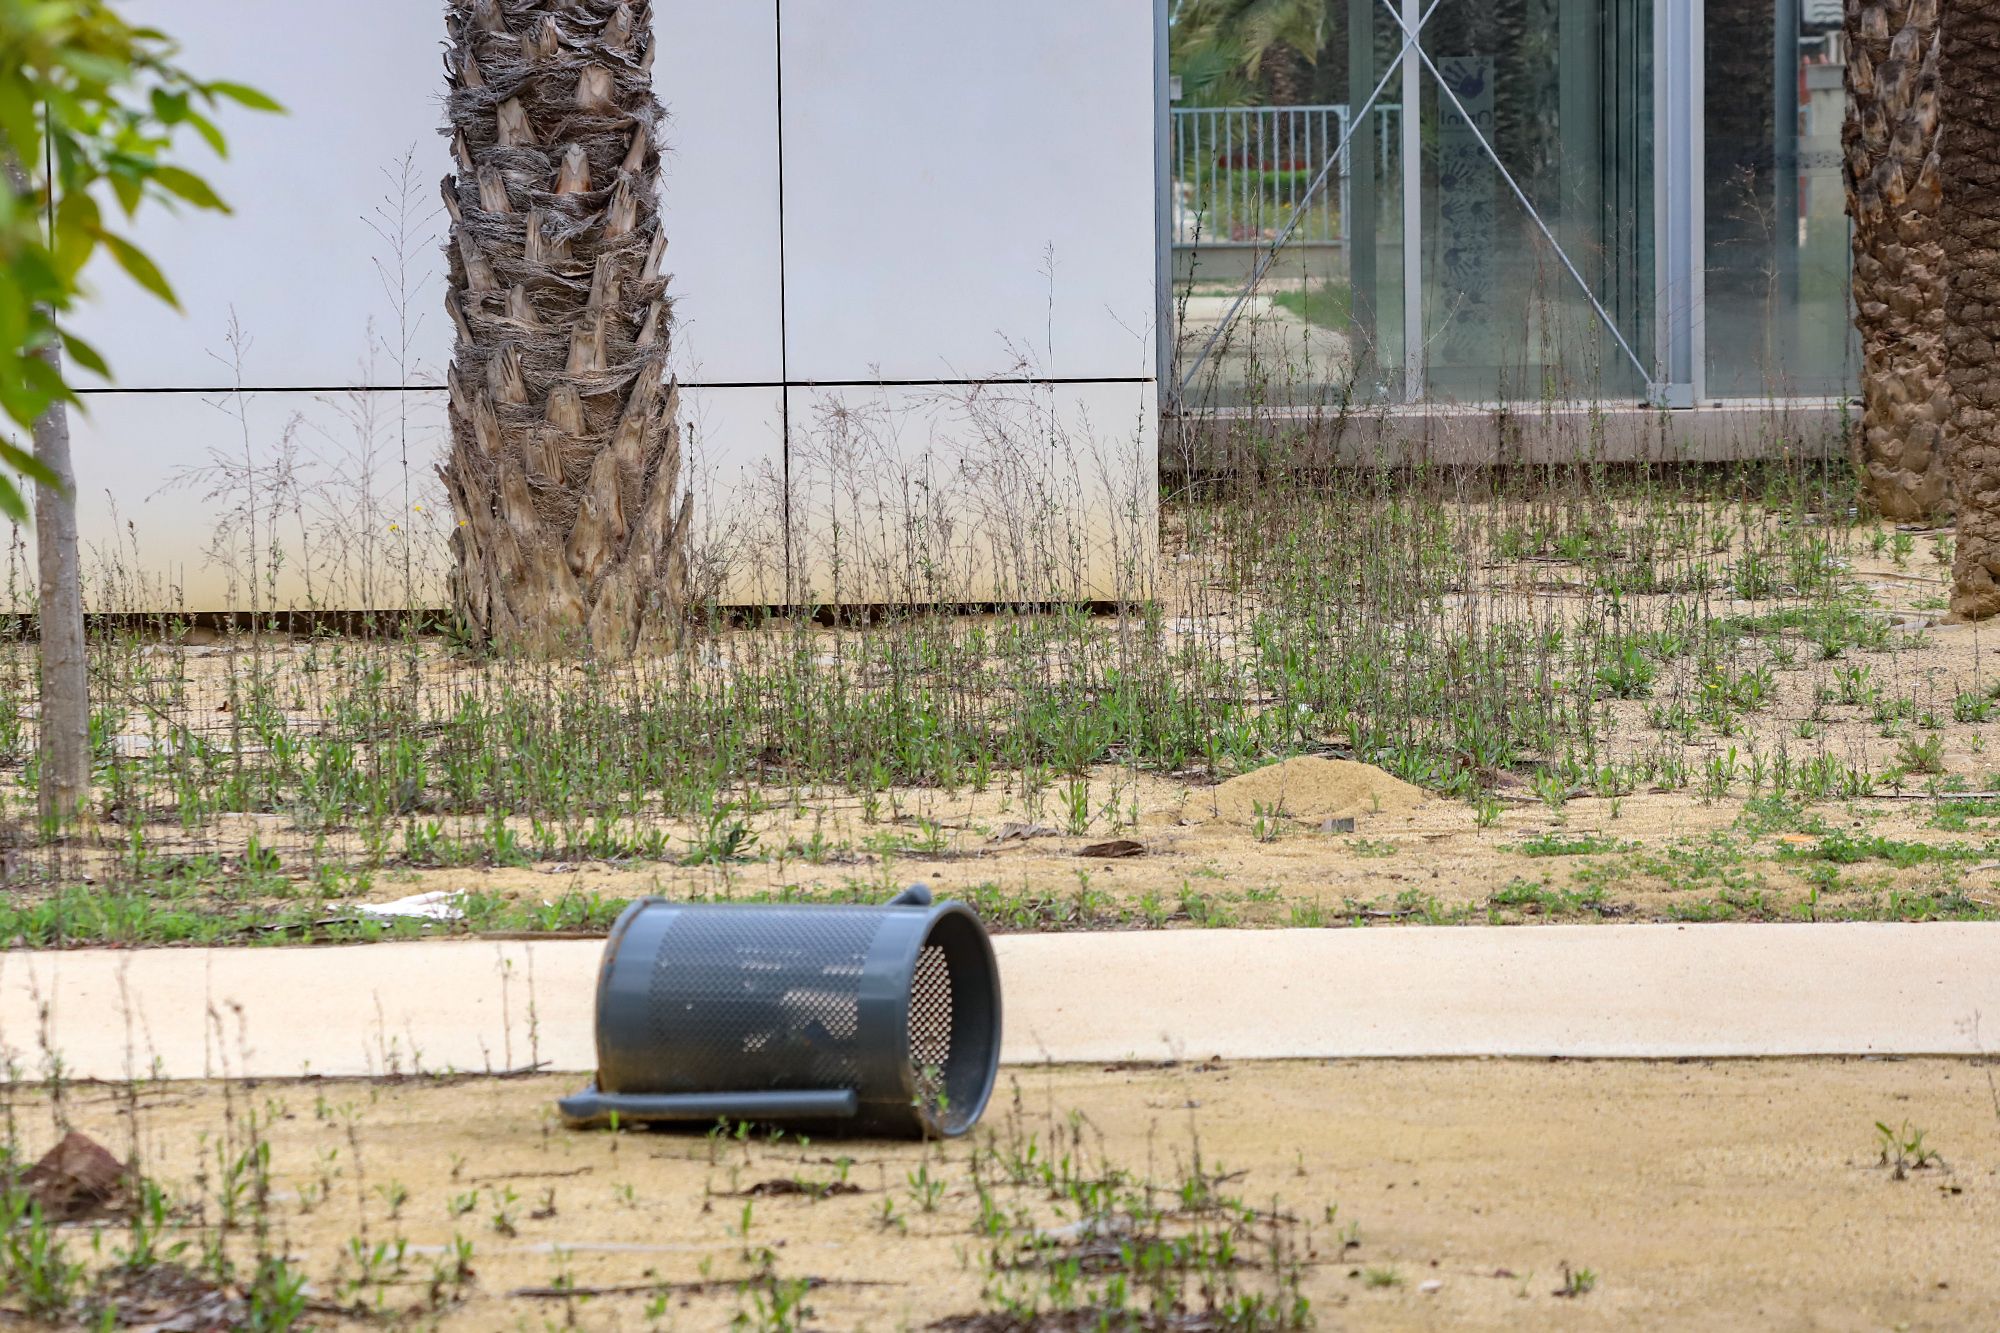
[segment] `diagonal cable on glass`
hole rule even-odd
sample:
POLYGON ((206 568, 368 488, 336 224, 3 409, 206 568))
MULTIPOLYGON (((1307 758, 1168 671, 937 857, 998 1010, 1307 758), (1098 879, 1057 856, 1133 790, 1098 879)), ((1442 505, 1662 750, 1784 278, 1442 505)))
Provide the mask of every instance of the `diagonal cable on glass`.
POLYGON ((1469 114, 1450 83, 1443 78, 1429 55, 1389 0, 1381 0, 1382 4, 1408 36, 1404 51, 1414 51, 1500 175, 1587 300, 1599 319, 1648 387, 1648 398, 1654 397, 1655 381, 1623 334, 1492 145, 1473 117, 1469 114))
POLYGON ((1241 291, 1196 354, 1185 376, 1180 379, 1174 395, 1178 399, 1188 391, 1206 360, 1231 327, 1276 260, 1278 254, 1303 221, 1333 171, 1345 160, 1349 143, 1358 127, 1368 123, 1369 115, 1403 61, 1418 42, 1417 33, 1444 1, 1431 0, 1413 31, 1404 25, 1405 39, 1395 59, 1388 62, 1386 71, 1359 108, 1350 112, 1338 143, 1299 199, 1293 211, 1260 258, 1241 291))
POLYGON ((1597 317, 1647 387, 1648 401, 1659 401, 1659 386, 1602 303, 1448 82, 1444 80, 1420 40, 1421 31, 1443 1, 1433 0, 1413 28, 1391 0, 1380 2, 1405 37, 1397 56, 1358 111, 1352 114, 1339 145, 1308 188, 1287 224, 1281 229, 1224 316, 1206 340, 1177 389, 1184 396, 1215 346, 1228 332, 1332 172, 1342 160, 1355 127, 1362 124, 1402 62, 1414 52, 1544 238, 1597 317))

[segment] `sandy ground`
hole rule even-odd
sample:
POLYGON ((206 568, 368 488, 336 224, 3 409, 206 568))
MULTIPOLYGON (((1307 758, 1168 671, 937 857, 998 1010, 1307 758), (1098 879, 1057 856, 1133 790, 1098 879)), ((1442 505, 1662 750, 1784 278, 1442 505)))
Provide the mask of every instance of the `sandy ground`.
MULTIPOLYGON (((1306 392, 1346 383, 1352 374, 1352 348, 1348 334, 1311 323, 1262 294, 1246 300, 1227 336, 1212 349, 1200 372, 1202 386, 1224 395, 1243 392, 1247 386, 1275 379, 1306 392)), ((1178 336, 1183 360, 1191 362, 1196 353, 1207 347, 1236 303, 1238 293, 1230 288, 1218 293, 1189 295, 1177 302, 1178 336)), ((1184 365, 1178 373, 1187 375, 1192 368, 1184 365)))
POLYGON ((1573 798, 1558 809, 1524 796, 1506 800, 1488 825, 1465 803, 1430 799, 1401 810, 1352 807, 1344 822, 1219 812, 1216 787, 1105 768, 1092 778, 1092 802, 1117 807, 1124 816, 1069 833, 1058 815, 1005 793, 908 792, 901 817, 868 821, 858 799, 833 795, 761 817, 755 858, 710 865, 547 861, 521 868, 385 870, 367 896, 378 901, 422 892, 476 890, 526 905, 558 902, 564 895, 745 897, 805 893, 886 897, 910 881, 983 903, 997 929, 1205 925, 1339 925, 1445 921, 1923 918, 1949 896, 1955 915, 2000 915, 2000 852, 1970 854, 2000 834, 2000 820, 1974 817, 1963 830, 1940 829, 1930 801, 1893 798, 1823 802, 1807 813, 1809 832, 1761 826, 1738 799, 1712 800, 1687 792, 1573 798), (1878 858, 1836 867, 1832 881, 1816 851, 1830 833, 1954 848, 1955 861, 1898 866, 1878 858), (1104 843, 1136 843, 1107 858, 1104 843), (832 845, 832 853, 802 853, 811 844, 832 845), (1552 856, 1550 847, 1587 850, 1552 856))
MULTIPOLYGON (((1078 1244, 1080 1207, 1039 1182, 1009 1185, 1003 1163, 1067 1162, 1060 1175, 1157 1185, 1169 1230, 1221 1225, 1182 1208, 1173 1192, 1194 1177, 1256 1211, 1250 1233, 1277 1238, 1320 1327, 1961 1329, 1980 1326, 2000 1305, 2000 1069, 1979 1062, 1814 1060, 1723 1063, 1372 1062, 1033 1069, 1010 1079, 975 1137, 944 1146, 567 1132, 551 1120, 556 1080, 153 1086, 136 1097, 100 1085, 68 1088, 60 1113, 124 1155, 133 1144, 189 1220, 201 1208, 213 1232, 229 1156, 257 1137, 269 1144, 271 1242, 305 1266, 321 1303, 426 1310, 412 1324, 450 1329, 718 1328, 757 1299, 736 1284, 754 1270, 823 1282, 805 1294, 812 1329, 903 1329, 992 1306, 998 1287, 1048 1307, 1046 1275, 1012 1267, 1038 1227, 1060 1249, 1078 1244), (432 1304, 426 1287, 455 1235, 472 1243, 471 1276, 432 1304), (1878 1120, 1938 1156, 1884 1166, 1878 1120), (992 1209, 1011 1219, 998 1236, 984 1234, 969 1161, 977 1153, 992 1209), (769 1191, 840 1181, 858 1191, 817 1199, 769 1191), (1565 1271, 1590 1274, 1583 1293, 1559 1297, 1565 1271), (355 1256, 390 1252, 368 1282, 355 1256)), ((47 1098, 16 1092, 13 1116, 24 1147, 39 1152, 56 1134, 47 1098)), ((1254 1250, 1233 1273, 1244 1290, 1270 1288, 1269 1250, 1254 1250)), ((126 1228, 107 1222, 102 1243, 115 1251, 126 1228)))

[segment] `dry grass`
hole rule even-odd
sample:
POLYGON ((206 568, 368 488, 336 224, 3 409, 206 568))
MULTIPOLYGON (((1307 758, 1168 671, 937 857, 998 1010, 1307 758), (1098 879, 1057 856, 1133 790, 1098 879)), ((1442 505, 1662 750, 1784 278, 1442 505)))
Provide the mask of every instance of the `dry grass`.
POLYGON ((716 621, 691 651, 621 667, 480 660, 435 637, 350 638, 257 631, 219 638, 167 621, 102 637, 94 653, 99 823, 88 837, 51 841, 32 825, 33 675, 24 649, 0 659, 0 798, 14 823, 0 936, 36 943, 372 935, 382 927, 332 922, 334 904, 439 888, 467 891, 473 929, 594 929, 636 892, 874 898, 923 876, 972 898, 1001 928, 1588 917, 1987 916, 1987 837, 1992 781, 1985 750, 2000 714, 1978 627, 1940 624, 1948 535, 1883 529, 1845 516, 1839 474, 1796 463, 1716 472, 1346 475, 1183 497, 1169 509, 1153 600, 1104 614, 1032 608, 970 616, 911 611, 863 624, 716 621), (1364 814, 1351 832, 1287 816, 1218 821, 1211 784, 1299 753, 1350 757, 1382 768, 1437 798, 1408 818, 1364 814), (1083 844, 1129 835, 1150 854, 1114 865, 1075 856, 1083 844))

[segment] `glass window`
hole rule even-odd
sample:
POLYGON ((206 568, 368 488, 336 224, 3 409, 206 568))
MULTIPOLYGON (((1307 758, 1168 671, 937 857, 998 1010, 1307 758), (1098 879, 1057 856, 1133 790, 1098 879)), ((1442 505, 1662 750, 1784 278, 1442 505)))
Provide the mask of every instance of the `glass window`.
POLYGON ((1454 400, 1639 398, 1647 379, 1617 343, 1486 149, 1491 146, 1643 365, 1651 361, 1652 257, 1651 0, 1491 0, 1483 5, 1446 3, 1425 29, 1425 46, 1443 83, 1424 71, 1423 264, 1427 396, 1454 400))
POLYGON ((1841 172, 1841 127, 1845 112, 1844 54, 1838 6, 1807 0, 1742 0, 1707 6, 1705 21, 1704 192, 1706 392, 1711 398, 1850 394, 1858 383, 1858 352, 1850 317, 1850 245, 1841 172))
MULTIPOLYGON (((1294 47, 1261 67, 1221 65, 1177 34, 1181 94, 1172 114, 1175 298, 1183 374, 1240 302, 1240 316, 1205 356, 1191 396, 1196 403, 1635 401, 1645 393, 1657 342, 1654 57, 1654 0, 1442 0, 1421 34, 1431 65, 1408 83, 1398 63, 1402 30, 1382 0, 1326 0, 1313 57, 1294 47), (1358 115, 1344 155, 1321 192, 1307 189, 1358 115), (1246 298, 1245 282, 1261 263, 1268 271, 1246 298), (1379 83, 1383 95, 1365 115, 1358 110, 1379 83)), ((1701 140, 1704 162, 1697 227, 1704 281, 1702 377, 1707 398, 1850 394, 1860 361, 1849 315, 1849 243, 1839 142, 1846 103, 1839 7, 1830 0, 1749 0, 1706 4, 1701 140)))
POLYGON ((1169 151, 1175 357, 1193 405, 1227 407, 1259 402, 1307 407, 1401 399, 1403 225, 1398 76, 1349 135, 1349 125, 1400 49, 1393 21, 1374 0, 1327 0, 1315 56, 1282 46, 1268 51, 1254 73, 1237 62, 1254 33, 1253 14, 1212 42, 1202 32, 1177 30, 1171 35, 1175 83, 1169 151), (1216 335, 1261 262, 1266 274, 1220 337, 1216 335), (1273 255, 1273 245, 1289 225, 1294 229, 1273 255))

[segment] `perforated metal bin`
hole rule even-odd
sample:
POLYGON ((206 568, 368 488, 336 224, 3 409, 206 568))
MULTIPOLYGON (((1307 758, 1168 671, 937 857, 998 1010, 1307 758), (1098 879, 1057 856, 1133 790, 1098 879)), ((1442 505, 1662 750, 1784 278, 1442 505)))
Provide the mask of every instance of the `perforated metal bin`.
POLYGON ((882 907, 687 904, 647 898, 630 906, 614 925, 601 966, 596 1015, 597 1079, 558 1106, 572 1125, 663 1122, 756 1121, 889 1136, 950 1137, 969 1131, 983 1112, 996 1078, 1001 1034, 1001 985, 991 943, 975 914, 961 902, 933 903, 929 890, 917 885, 882 907))

